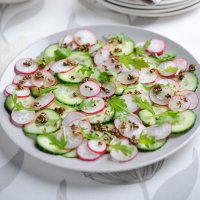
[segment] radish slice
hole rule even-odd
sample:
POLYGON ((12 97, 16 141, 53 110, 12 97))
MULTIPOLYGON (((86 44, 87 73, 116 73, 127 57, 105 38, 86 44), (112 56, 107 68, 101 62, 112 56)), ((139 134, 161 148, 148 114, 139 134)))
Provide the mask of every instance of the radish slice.
POLYGON ((95 35, 91 31, 85 30, 81 30, 77 32, 76 32, 74 36, 74 38, 75 42, 79 45, 85 45, 87 44, 92 45, 96 44, 97 40, 95 35))
POLYGON ((37 72, 33 75, 31 79, 33 83, 36 87, 45 87, 45 88, 55 85, 56 81, 55 77, 50 73, 46 71, 39 71, 37 72))
POLYGON ((150 83, 154 82, 157 78, 157 73, 151 69, 146 68, 142 68, 140 73, 140 77, 139 81, 142 83, 150 83))
POLYGON ((167 69, 165 68, 172 67, 176 67, 177 68, 176 64, 174 62, 170 61, 165 61, 167 62, 163 62, 158 65, 158 70, 160 75, 165 77, 169 77, 175 75, 177 71, 175 72, 170 72, 164 71, 167 69))
POLYGON ((86 81, 85 83, 81 84, 80 88, 80 92, 83 96, 88 97, 92 97, 97 95, 100 91, 101 90, 99 84, 95 83, 97 82, 91 81, 86 81))
POLYGON ((124 85, 128 85, 133 84, 137 82, 139 78, 139 74, 138 70, 134 70, 134 71, 127 73, 120 73, 117 78, 120 83, 124 85))
POLYGON ((168 105, 170 109, 171 110, 178 111, 182 112, 188 109, 189 109, 190 105, 190 101, 184 96, 178 95, 180 96, 173 96, 170 100, 168 105))
MULTIPOLYGON (((133 145, 130 146, 134 149, 133 150, 132 153, 129 155, 124 155, 121 151, 117 151, 113 149, 111 149, 110 154, 112 159, 116 160, 114 161, 122 162, 126 162, 132 159, 136 156, 138 152, 137 148, 133 145)), ((129 145, 129 144, 128 140, 124 139, 122 139, 121 142, 122 145, 129 145)))
POLYGON ((42 108, 46 107, 55 99, 55 95, 52 93, 48 93, 43 95, 39 97, 38 97, 34 100, 34 104, 36 108, 42 108))
POLYGON ((7 95, 11 96, 15 94, 18 96, 16 97, 22 98, 30 96, 30 90, 28 88, 24 88, 19 90, 16 85, 12 84, 8 85, 5 89, 5 91, 7 95))
POLYGON ((18 60, 15 66, 17 72, 24 74, 31 74, 35 72, 38 68, 37 62, 36 64, 31 58, 24 58, 26 59, 22 59, 18 60))
POLYGON ((75 120, 80 120, 86 116, 82 113, 80 112, 70 112, 70 114, 69 112, 67 116, 66 114, 66 116, 63 120, 62 125, 65 126, 71 126, 75 120))
POLYGON ((155 103, 155 104, 162 105, 168 105, 168 103, 170 99, 171 96, 174 96, 174 93, 172 89, 168 88, 162 87, 162 91, 157 94, 155 93, 153 88, 155 87, 153 86, 150 91, 149 94, 151 101, 155 103))
POLYGON ((75 66, 67 65, 65 65, 65 60, 61 60, 52 64, 51 69, 53 72, 58 73, 67 72, 73 69, 75 66))
POLYGON ((107 148, 107 146, 105 142, 100 140, 96 140, 92 139, 94 140, 89 140, 87 143, 88 148, 95 153, 100 154, 104 154, 106 152, 107 148))
POLYGON ((78 134, 75 132, 72 131, 74 130, 70 127, 64 127, 64 130, 66 134, 67 138, 67 143, 65 147, 65 148, 70 149, 76 148, 82 143, 83 139, 83 138, 82 134, 78 134))
POLYGON ((73 124, 78 126, 84 130, 84 133, 90 133, 92 128, 91 129, 91 125, 89 121, 87 120, 83 120, 79 119, 74 121, 70 124, 70 126, 73 125, 73 124))
POLYGON ((139 108, 136 103, 133 102, 133 99, 132 94, 126 94, 122 96, 121 99, 124 99, 127 106, 127 108, 130 112, 134 113, 138 111, 139 109, 139 108))
POLYGON ((12 117, 13 122, 19 125, 22 125, 27 124, 33 121, 35 117, 35 113, 34 111, 20 110, 13 110, 11 114, 11 119, 12 117))
POLYGON ((92 54, 97 51, 103 46, 98 43, 97 43, 95 44, 89 48, 89 53, 92 54))
POLYGON ((124 137, 131 138, 134 136, 136 139, 140 139, 139 138, 142 132, 145 128, 145 127, 138 118, 139 117, 131 116, 133 115, 128 115, 127 117, 129 121, 128 122, 124 122, 120 119, 115 119, 114 123, 116 128, 119 130, 120 134, 124 136, 124 137))
POLYGON ((23 86, 26 87, 33 87, 34 86, 31 80, 31 76, 29 75, 28 75, 19 74, 15 76, 13 80, 13 82, 15 85, 19 85, 17 84, 22 83, 23 86))
POLYGON ((177 72, 176 73, 177 76, 180 72, 181 71, 185 71, 187 68, 187 61, 185 59, 181 58, 175 58, 173 61, 178 68, 177 72))
POLYGON ((146 51, 150 53, 151 54, 156 55, 154 54, 161 55, 162 55, 166 48, 166 45, 164 41, 159 39, 152 39, 150 44, 147 48, 146 51))
POLYGON ((120 73, 122 70, 122 65, 116 62, 112 62, 112 60, 110 59, 104 62, 100 65, 98 65, 98 69, 102 72, 106 71, 107 72, 111 75, 120 73))
POLYGON ((62 47, 67 47, 71 42, 72 44, 74 36, 72 35, 67 35, 62 38, 61 39, 59 42, 59 46, 62 47))
POLYGON ((190 101, 190 105, 189 109, 194 109, 198 106, 199 100, 199 99, 196 93, 192 91, 188 90, 184 90, 179 92, 178 91, 177 95, 181 95, 185 97, 190 101))
POLYGON ((116 87, 114 83, 103 83, 101 87, 100 94, 99 92, 97 96, 102 98, 106 98, 110 97, 114 95, 116 90, 116 87))
MULTIPOLYGON (((129 115, 131 114, 129 114, 125 117, 128 117, 126 118, 132 122, 134 122, 138 124, 139 123, 143 124, 142 123, 142 122, 138 116, 134 114, 129 115)), ((120 129, 121 121, 122 120, 115 120, 114 123, 116 128, 119 129, 120 129)))
POLYGON ((180 84, 176 81, 172 79, 164 78, 165 79, 160 79, 156 81, 156 84, 161 84, 166 86, 169 85, 172 87, 170 88, 175 88, 176 91, 178 91, 180 87, 180 84))
POLYGON ((94 56, 94 61, 96 65, 99 65, 106 61, 110 58, 110 50, 107 48, 103 48, 105 49, 100 49, 94 56))
POLYGON ((155 139, 158 140, 166 138, 171 134, 172 127, 171 125, 167 123, 162 123, 164 124, 151 126, 146 129, 146 132, 147 136, 155 136, 155 139))
POLYGON ((94 114, 100 112, 104 109, 105 105, 105 103, 103 99, 98 97, 92 97, 85 100, 85 106, 86 107, 82 108, 82 111, 88 114, 94 114))
POLYGON ((101 155, 96 153, 95 153, 89 149, 87 145, 87 141, 85 141, 77 148, 77 152, 78 156, 81 160, 88 161, 93 161, 98 159, 98 157, 99 159, 101 155))

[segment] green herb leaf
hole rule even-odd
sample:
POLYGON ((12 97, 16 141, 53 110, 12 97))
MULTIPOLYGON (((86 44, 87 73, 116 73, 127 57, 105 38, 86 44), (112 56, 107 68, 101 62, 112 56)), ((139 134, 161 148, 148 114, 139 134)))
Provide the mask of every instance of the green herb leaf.
POLYGON ((108 73, 106 72, 101 72, 98 77, 98 81, 101 81, 110 82, 110 77, 108 73))
POLYGON ((77 71, 79 72, 83 73, 81 74, 88 76, 86 77, 90 77, 94 72, 92 68, 85 65, 81 65, 81 68, 77 71))
POLYGON ((140 144, 144 144, 147 148, 148 147, 152 145, 155 144, 156 140, 155 141, 155 136, 151 136, 147 137, 147 134, 142 133, 140 136, 139 141, 140 144))
POLYGON ((164 71, 166 72, 173 73, 177 72, 178 68, 178 67, 173 66, 169 66, 165 68, 164 71))
POLYGON ((127 106, 124 99, 122 99, 119 97, 114 96, 110 98, 109 103, 112 108, 117 112, 121 112, 130 113, 127 109, 127 106))
POLYGON ((55 58, 53 57, 48 57, 43 51, 36 59, 37 64, 40 65, 44 63, 45 61, 45 65, 49 65, 50 62, 55 61, 55 58))
POLYGON ((134 102, 142 109, 146 109, 147 110, 154 115, 155 113, 152 106, 150 104, 147 100, 142 100, 142 98, 138 96, 134 96, 133 98, 133 102, 134 102))
POLYGON ((51 134, 47 136, 51 142, 51 144, 56 146, 60 149, 64 149, 64 147, 65 147, 67 143, 67 139, 64 133, 64 131, 60 138, 58 138, 57 139, 56 134, 51 135, 53 134, 51 134))
POLYGON ((156 124, 168 123, 173 124, 179 121, 180 115, 181 114, 177 111, 168 111, 155 115, 156 119, 156 124))
POLYGON ((79 127, 84 138, 86 138, 88 140, 96 139, 100 139, 102 138, 95 133, 96 132, 88 133, 85 132, 86 128, 79 126, 79 127))
POLYGON ((23 106, 22 102, 19 102, 17 101, 18 99, 16 94, 14 94, 13 97, 14 108, 18 110, 24 110, 31 111, 35 111, 39 109, 35 108, 27 107, 23 106))
POLYGON ((134 48, 136 55, 136 56, 140 56, 145 57, 146 55, 145 49, 146 50, 147 49, 151 42, 150 40, 147 40, 143 46, 135 47, 135 50, 134 48))
POLYGON ((131 66, 132 66, 137 69, 141 70, 142 68, 149 67, 149 64, 146 62, 145 62, 143 58, 132 57, 132 55, 122 55, 120 56, 119 57, 119 61, 123 64, 129 69, 131 69, 130 65, 131 66))
POLYGON ((52 86, 48 88, 39 88, 39 96, 41 96, 48 93, 52 92, 56 89, 58 89, 54 86, 52 86))
POLYGON ((58 48, 58 49, 54 51, 55 59, 56 61, 59 60, 67 58, 71 55, 72 51, 71 49, 65 48, 58 48))
POLYGON ((171 53, 165 53, 160 56, 156 55, 154 57, 160 62, 169 61, 173 60, 176 56, 175 54, 171 53))
POLYGON ((114 144, 110 144, 110 148, 114 149, 116 151, 120 151, 126 156, 127 156, 131 155, 133 151, 133 147, 129 145, 125 145, 121 144, 121 141, 118 142, 114 144))
POLYGON ((96 100, 92 99, 88 101, 84 100, 82 101, 80 105, 77 106, 78 111, 80 109, 90 110, 89 109, 93 107, 94 107, 95 104, 99 102, 99 100, 96 100))

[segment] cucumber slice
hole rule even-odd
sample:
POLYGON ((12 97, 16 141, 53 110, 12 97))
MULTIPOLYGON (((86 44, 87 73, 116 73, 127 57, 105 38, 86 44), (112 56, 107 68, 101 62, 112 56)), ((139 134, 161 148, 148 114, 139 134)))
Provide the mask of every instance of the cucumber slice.
POLYGON ((88 120, 89 120, 91 124, 106 123, 107 123, 113 120, 115 112, 114 111, 109 105, 107 108, 106 108, 102 111, 96 114, 92 115, 89 115, 93 117, 89 117, 88 120))
POLYGON ((163 140, 159 140, 154 143, 154 144, 146 146, 146 145, 142 143, 143 144, 139 143, 138 142, 137 147, 139 151, 146 152, 154 151, 160 149, 163 145, 164 147, 164 145, 167 141, 167 139, 161 139, 163 140))
POLYGON ((115 84, 116 88, 115 94, 118 95, 122 95, 126 87, 124 86, 118 81, 116 79, 113 75, 110 80, 112 81, 110 82, 113 82, 115 84))
POLYGON ((69 58, 75 60, 77 63, 88 66, 89 67, 93 65, 93 62, 89 53, 80 52, 76 51, 78 52, 73 52, 70 56, 69 58))
POLYGON ((71 150, 63 155, 64 157, 69 158, 76 158, 77 157, 77 153, 76 149, 72 150, 71 150))
POLYGON ((179 82, 180 86, 179 90, 190 90, 195 91, 198 87, 198 78, 196 74, 192 72, 186 72, 183 79, 180 81, 179 82))
POLYGON ((62 82, 72 84, 78 84, 82 82, 85 77, 86 79, 86 75, 83 75, 82 72, 79 71, 81 67, 82 66, 79 66, 67 72, 63 73, 59 73, 57 74, 57 78, 62 82))
POLYGON ((188 111, 181 112, 179 121, 176 123, 172 125, 172 134, 175 135, 182 134, 186 132, 191 129, 194 125, 196 120, 196 114, 191 110, 186 110, 188 111))
POLYGON ((59 102, 60 101, 55 100, 47 107, 53 110, 55 110, 57 108, 63 108, 64 110, 64 111, 61 116, 62 116, 63 119, 69 112, 75 111, 76 110, 72 107, 71 107, 59 102))
POLYGON ((52 133, 56 131, 60 128, 62 120, 59 114, 53 110, 49 109, 44 109, 42 110, 37 112, 36 115, 36 119, 41 113, 45 113, 48 119, 52 121, 55 121, 56 123, 51 125, 50 123, 49 125, 45 123, 46 124, 39 124, 35 123, 35 120, 27 125, 24 125, 23 130, 25 134, 34 134, 32 135, 47 134, 52 133))
POLYGON ((134 46, 134 41, 130 38, 129 37, 122 34, 117 34, 119 35, 116 35, 112 37, 108 41, 106 45, 109 47, 110 47, 112 54, 115 55, 119 56, 120 55, 128 55, 133 52, 134 46))
MULTIPOLYGON (((32 105, 34 101, 34 98, 30 96, 28 97, 22 98, 18 98, 17 101, 23 103, 21 104, 28 107, 32 105)), ((8 112, 11 112, 13 110, 14 106, 13 100, 12 96, 7 96, 5 102, 5 107, 8 112)))
POLYGON ((5 101, 4 104, 5 108, 8 112, 12 112, 13 107, 14 109, 14 105, 13 101, 12 96, 7 96, 5 101))
POLYGON ((39 135, 38 137, 37 135, 36 142, 36 146, 41 150, 48 153, 60 155, 64 154, 68 151, 67 150, 61 149, 57 147, 58 146, 52 144, 50 139, 49 139, 48 135, 39 135))
POLYGON ((78 105, 82 102, 83 98, 80 94, 79 91, 79 86, 77 85, 70 85, 58 84, 56 89, 54 91, 55 96, 58 101, 64 104, 74 106, 74 105, 78 105))
MULTIPOLYGON (((153 116, 152 113, 151 113, 147 110, 141 110, 138 115, 139 115, 140 118, 145 125, 155 125, 156 123, 156 117, 151 117, 153 116)), ((168 110, 168 108, 164 106, 153 106, 153 108, 156 114, 159 114, 164 112, 168 110)))
POLYGON ((39 97, 40 95, 39 88, 37 87, 31 87, 30 90, 32 96, 35 97, 39 97))
POLYGON ((58 44, 54 44, 50 45, 47 47, 46 48, 44 51, 44 54, 48 57, 54 57, 55 55, 54 56, 54 51, 58 49, 59 48, 58 44))

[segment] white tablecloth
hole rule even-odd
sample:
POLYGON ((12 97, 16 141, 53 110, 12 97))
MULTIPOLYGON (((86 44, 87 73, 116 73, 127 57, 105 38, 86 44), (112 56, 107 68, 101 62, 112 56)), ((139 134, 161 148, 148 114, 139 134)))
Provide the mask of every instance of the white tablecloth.
MULTIPOLYGON (((0 128, 0 200, 42 200, 46 199, 51 200, 92 200, 112 199, 119 200, 125 199, 128 200, 172 200, 200 200, 199 148, 200 136, 198 135, 185 147, 176 154, 165 160, 160 170, 148 181, 136 184, 120 185, 109 185, 96 182, 86 177, 81 173, 69 171, 50 166, 28 155, 17 147, 6 135, 4 131, 0 128)), ((87 4, 86 0, 79 1, 63 0, 35 0, 13 5, 0 5, 0 69, 2 70, 13 56, 20 50, 36 40, 56 32, 69 28, 86 25, 99 24, 128 24, 142 27, 162 34, 176 41, 190 51, 196 58, 200 60, 199 48, 200 40, 200 31, 199 26, 200 10, 198 9, 182 15, 165 18, 146 18, 129 16, 116 13, 109 10, 103 9, 96 4, 87 4)))

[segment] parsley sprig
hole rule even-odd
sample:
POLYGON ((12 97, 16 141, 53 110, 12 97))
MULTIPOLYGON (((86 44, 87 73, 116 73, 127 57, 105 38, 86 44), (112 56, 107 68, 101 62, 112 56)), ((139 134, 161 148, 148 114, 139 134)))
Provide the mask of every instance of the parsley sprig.
POLYGON ((153 109, 152 105, 146 100, 142 100, 142 98, 138 96, 133 96, 133 102, 134 102, 142 109, 146 109, 147 110, 154 115, 155 115, 155 111, 153 109))
POLYGON ((180 116, 180 112, 176 111, 165 111, 165 112, 158 114, 154 115, 155 118, 156 116, 156 122, 157 124, 168 123, 173 124, 179 121, 180 116))
POLYGON ((154 56, 157 60, 158 61, 160 62, 169 61, 173 60, 176 56, 176 55, 172 53, 166 53, 168 52, 164 53, 160 56, 156 55, 154 56))
POLYGON ((44 88, 39 88, 39 96, 41 96, 48 93, 52 92, 58 88, 54 86, 50 86, 52 87, 44 88))
POLYGON ((131 69, 131 65, 132 66, 137 69, 141 70, 141 69, 146 67, 150 67, 148 63, 142 58, 138 57, 134 57, 131 53, 130 55, 123 55, 119 56, 119 62, 123 64, 126 68, 131 69))
POLYGON ((15 95, 14 93, 13 98, 14 108, 18 110, 22 110, 33 111, 39 110, 37 108, 27 107, 26 107, 22 104, 23 103, 19 101, 18 103, 18 99, 16 93, 15 95))
POLYGON ((146 55, 145 49, 146 50, 147 49, 151 42, 150 40, 147 40, 143 46, 141 46, 135 47, 134 52, 135 50, 136 56, 140 56, 145 57, 146 55))
POLYGON ((151 147, 150 146, 156 143, 156 141, 155 136, 148 136, 147 138, 147 134, 143 133, 140 135, 139 142, 139 144, 143 144, 147 147, 151 147))
POLYGON ((127 106, 124 99, 119 98, 121 97, 113 96, 109 101, 109 103, 112 108, 113 109, 117 112, 122 113, 130 113, 127 108, 127 106))
POLYGON ((132 153, 134 149, 133 146, 129 145, 125 145, 121 143, 121 141, 118 142, 113 144, 111 142, 110 147, 110 148, 115 150, 116 151, 120 151, 126 156, 130 156, 132 153))
POLYGON ((67 137, 66 137, 64 129, 63 130, 63 131, 59 137, 55 134, 51 134, 47 136, 51 142, 51 144, 56 146, 60 149, 64 149, 65 145, 66 147, 67 141, 67 137))

